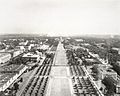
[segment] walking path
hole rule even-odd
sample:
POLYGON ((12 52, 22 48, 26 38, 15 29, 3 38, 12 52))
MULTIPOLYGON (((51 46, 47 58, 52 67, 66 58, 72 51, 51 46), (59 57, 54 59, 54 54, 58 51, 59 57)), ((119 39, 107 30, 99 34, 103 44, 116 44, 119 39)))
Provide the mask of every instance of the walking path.
POLYGON ((63 44, 61 44, 61 41, 58 45, 55 56, 54 61, 54 65, 52 67, 51 72, 50 76, 51 74, 51 78, 50 78, 47 90, 46 96, 72 96, 71 85, 70 86, 71 82, 70 75, 68 66, 67 65, 67 60, 65 50, 63 47, 63 44))

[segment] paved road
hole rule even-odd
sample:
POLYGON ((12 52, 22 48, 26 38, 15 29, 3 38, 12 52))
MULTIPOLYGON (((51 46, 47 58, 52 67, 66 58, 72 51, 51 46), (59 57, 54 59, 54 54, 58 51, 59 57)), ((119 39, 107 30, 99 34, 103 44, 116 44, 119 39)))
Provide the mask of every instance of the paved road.
POLYGON ((60 67, 56 66, 53 66, 51 70, 51 75, 52 77, 57 76, 69 76, 71 74, 68 74, 68 72, 69 68, 64 66, 58 66, 60 67))
POLYGON ((47 90, 46 96, 71 96, 71 89, 70 85, 71 87, 70 83, 71 84, 69 76, 70 76, 69 69, 67 65, 66 67, 67 63, 67 60, 65 51, 63 47, 63 44, 59 43, 57 49, 54 60, 54 66, 52 66, 51 72, 50 76, 51 74, 51 78, 50 78, 47 90))
POLYGON ((50 82, 51 82, 50 89, 51 87, 49 96, 71 96, 71 92, 70 94, 71 90, 70 92, 70 87, 68 78, 60 78, 56 77, 58 78, 52 78, 50 82))
POLYGON ((62 65, 60 66, 64 65, 67 65, 67 59, 66 55, 65 50, 63 47, 63 44, 59 43, 56 51, 54 62, 55 65, 62 65))

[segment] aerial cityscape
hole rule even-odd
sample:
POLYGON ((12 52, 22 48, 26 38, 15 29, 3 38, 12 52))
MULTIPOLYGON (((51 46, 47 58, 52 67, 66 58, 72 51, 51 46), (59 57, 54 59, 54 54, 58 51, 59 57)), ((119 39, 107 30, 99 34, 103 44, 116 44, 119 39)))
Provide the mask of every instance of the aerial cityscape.
POLYGON ((120 0, 0 0, 0 96, 120 96, 120 0))
POLYGON ((111 35, 99 37, 93 35, 88 37, 83 36, 61 37, 62 36, 54 37, 45 36, 31 35, 23 35, 14 34, 10 35, 1 35, 2 38, 0 42, 0 96, 57 96, 113 96, 120 96, 120 41, 119 36, 115 35, 116 36, 109 36, 111 35))

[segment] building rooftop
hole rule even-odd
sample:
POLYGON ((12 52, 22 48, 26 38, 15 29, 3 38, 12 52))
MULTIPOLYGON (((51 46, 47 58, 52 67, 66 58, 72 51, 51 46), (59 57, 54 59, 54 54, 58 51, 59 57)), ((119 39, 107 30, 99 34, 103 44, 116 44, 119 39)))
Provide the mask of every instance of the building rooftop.
POLYGON ((2 57, 9 54, 10 53, 0 53, 0 57, 2 57))
POLYGON ((39 57, 39 55, 30 53, 26 53, 28 54, 24 54, 23 57, 39 57))
POLYGON ((91 58, 87 59, 89 58, 85 59, 86 62, 91 63, 97 63, 99 62, 95 59, 91 58))
MULTIPOLYGON (((112 69, 110 69, 110 66, 102 65, 103 66, 99 66, 99 71, 103 73, 101 74, 106 74, 110 75, 114 74, 117 75, 117 73, 112 69)), ((117 77, 116 76, 116 78, 117 78, 117 77)))

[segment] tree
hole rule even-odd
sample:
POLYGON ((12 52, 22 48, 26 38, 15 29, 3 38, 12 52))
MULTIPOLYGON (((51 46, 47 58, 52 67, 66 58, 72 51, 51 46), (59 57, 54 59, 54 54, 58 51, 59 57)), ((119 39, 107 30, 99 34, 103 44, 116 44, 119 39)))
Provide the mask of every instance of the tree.
POLYGON ((14 83, 13 87, 15 91, 16 89, 16 93, 19 88, 19 85, 16 81, 16 83, 14 83))
POLYGON ((115 92, 115 84, 114 86, 115 82, 115 81, 112 77, 108 76, 109 77, 105 77, 102 81, 102 83, 106 86, 107 92, 107 96, 113 96, 115 92))
POLYGON ((4 91, 0 91, 0 96, 5 96, 4 91))
POLYGON ((23 78, 22 78, 18 81, 23 82, 23 78))
POLYGON ((94 65, 91 69, 92 69, 92 72, 98 74, 99 73, 98 69, 98 65, 94 65))
POLYGON ((95 79, 98 80, 99 76, 99 74, 98 65, 94 65, 91 69, 93 70, 91 71, 95 74, 93 74, 95 79))

